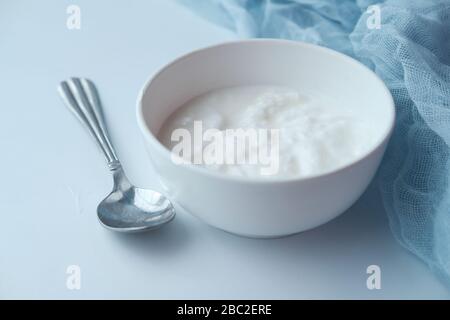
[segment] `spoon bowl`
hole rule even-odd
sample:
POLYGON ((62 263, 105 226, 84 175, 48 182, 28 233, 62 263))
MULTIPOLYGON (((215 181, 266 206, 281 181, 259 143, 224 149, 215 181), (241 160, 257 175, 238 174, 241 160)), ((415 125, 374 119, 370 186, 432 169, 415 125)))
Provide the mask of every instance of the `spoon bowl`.
POLYGON ((137 188, 130 184, 124 174, 122 168, 114 171, 115 186, 112 192, 98 205, 97 212, 100 223, 107 229, 120 232, 137 232, 145 230, 155 229, 171 221, 175 216, 175 211, 170 201, 160 193, 152 190, 137 188))

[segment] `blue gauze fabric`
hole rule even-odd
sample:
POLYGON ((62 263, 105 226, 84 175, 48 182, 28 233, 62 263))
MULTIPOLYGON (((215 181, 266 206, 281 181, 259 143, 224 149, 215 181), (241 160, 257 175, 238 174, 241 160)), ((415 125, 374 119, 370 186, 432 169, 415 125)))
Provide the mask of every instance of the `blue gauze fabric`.
POLYGON ((176 0, 211 21, 234 31, 242 37, 284 38, 314 43, 332 48, 360 60, 376 72, 385 82, 394 96, 397 113, 396 127, 378 175, 381 193, 393 233, 400 243, 423 260, 450 285, 450 57, 450 0, 393 0, 389 1, 359 0, 176 0), (378 7, 381 19, 381 28, 373 28, 373 22, 378 7))

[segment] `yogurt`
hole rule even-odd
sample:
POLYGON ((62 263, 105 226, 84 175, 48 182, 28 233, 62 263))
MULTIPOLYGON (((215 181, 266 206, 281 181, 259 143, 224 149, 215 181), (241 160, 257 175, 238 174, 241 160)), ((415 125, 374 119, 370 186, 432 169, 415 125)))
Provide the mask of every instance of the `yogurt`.
MULTIPOLYGON (((262 157, 255 162, 226 161, 211 163, 212 153, 207 151, 209 143, 194 143, 200 141, 197 137, 192 139, 192 150, 188 157, 193 163, 230 175, 253 177, 279 177, 286 178, 310 176, 332 171, 348 164, 368 151, 374 143, 375 135, 368 120, 360 113, 318 95, 303 93, 288 87, 260 85, 262 86, 245 86, 224 88, 208 92, 189 101, 180 107, 165 121, 158 135, 160 142, 172 151, 179 145, 180 139, 174 139, 176 130, 181 129, 193 136, 199 135, 198 129, 199 123, 202 130, 214 129, 216 133, 222 133, 224 142, 230 139, 227 134, 231 130, 258 130, 256 136, 260 138, 255 144, 242 144, 234 149, 233 155, 254 159, 264 154, 277 157, 270 159, 277 163, 269 163, 262 157), (199 154, 203 155, 203 162, 192 161, 199 154), (271 174, 263 174, 262 169, 271 166, 271 174), (267 132, 267 139, 262 138, 261 132, 267 132)), ((224 148, 223 155, 226 159, 231 149, 224 148)))

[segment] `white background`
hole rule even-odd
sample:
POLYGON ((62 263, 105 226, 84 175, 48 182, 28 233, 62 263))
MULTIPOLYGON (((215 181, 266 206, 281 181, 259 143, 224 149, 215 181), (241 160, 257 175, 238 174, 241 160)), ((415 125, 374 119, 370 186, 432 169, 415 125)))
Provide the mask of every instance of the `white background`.
POLYGON ((260 240, 241 238, 216 230, 189 216, 180 213, 170 225, 155 232, 139 235, 118 235, 103 229, 97 221, 95 210, 98 202, 110 191, 112 182, 102 157, 86 132, 62 104, 56 92, 57 82, 70 76, 87 76, 97 84, 101 94, 109 127, 119 155, 130 179, 137 185, 160 189, 143 148, 135 117, 135 101, 139 90, 146 79, 165 64, 181 54, 200 47, 232 39, 234 35, 208 23, 170 1, 10 1, 0 1, 0 135, 2 179, 0 186, 0 298, 298 298, 450 298, 449 292, 422 263, 399 246, 392 237, 376 188, 372 187, 355 206, 339 218, 317 229, 294 236, 273 240, 260 240), (380 265, 382 273, 382 290, 366 289, 366 267, 372 264, 380 265), (67 30, 66 25, 66 8, 71 3, 81 7, 81 30, 67 30), (67 290, 66 285, 66 267, 78 264, 81 268, 81 290, 67 290))

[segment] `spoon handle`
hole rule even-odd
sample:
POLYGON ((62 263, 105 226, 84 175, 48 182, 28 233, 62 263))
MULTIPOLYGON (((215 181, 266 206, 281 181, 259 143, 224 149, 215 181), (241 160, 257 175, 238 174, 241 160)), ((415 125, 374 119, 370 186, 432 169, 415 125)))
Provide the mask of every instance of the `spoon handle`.
POLYGON ((121 167, 121 165, 118 159, 109 137, 104 119, 99 96, 94 84, 90 80, 82 78, 71 78, 60 83, 58 90, 63 100, 67 106, 86 127, 100 147, 106 157, 109 168, 113 171, 121 167))

